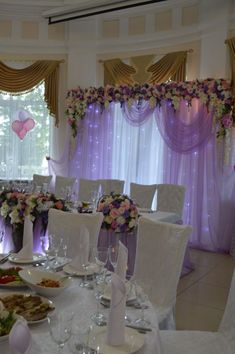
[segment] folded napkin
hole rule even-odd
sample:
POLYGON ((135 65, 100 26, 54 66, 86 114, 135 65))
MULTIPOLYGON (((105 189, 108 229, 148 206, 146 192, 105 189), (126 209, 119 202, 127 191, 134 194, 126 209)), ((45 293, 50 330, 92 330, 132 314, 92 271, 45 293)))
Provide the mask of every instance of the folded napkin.
POLYGON ((126 296, 126 292, 125 281, 118 276, 118 275, 114 273, 111 280, 111 300, 110 309, 107 328, 107 344, 115 346, 123 345, 125 341, 125 318, 126 296))
POLYGON ((88 264, 89 254, 89 233, 88 229, 84 226, 83 226, 79 229, 79 233, 76 241, 76 245, 77 255, 72 261, 70 264, 74 269, 79 270, 84 270, 83 265, 88 264))
POLYGON ((23 241, 23 246, 21 250, 17 253, 18 258, 27 259, 33 259, 33 224, 28 216, 25 216, 24 224, 23 241))
POLYGON ((26 321, 23 319, 21 319, 16 321, 16 322, 13 326, 9 334, 9 346, 12 354, 24 354, 28 351, 31 346, 32 341, 31 334, 26 321))
POLYGON ((117 263, 115 273, 123 280, 125 280, 126 276, 127 266, 128 254, 128 250, 123 243, 119 241, 119 245, 117 263))

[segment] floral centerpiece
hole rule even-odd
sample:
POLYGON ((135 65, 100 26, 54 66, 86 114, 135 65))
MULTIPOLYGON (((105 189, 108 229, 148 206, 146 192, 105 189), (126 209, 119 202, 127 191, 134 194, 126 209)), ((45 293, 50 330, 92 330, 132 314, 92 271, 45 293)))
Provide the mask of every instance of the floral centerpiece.
POLYGON ((136 206, 132 200, 127 195, 117 194, 112 193, 109 195, 105 195, 101 197, 98 203, 97 210, 103 213, 104 219, 102 225, 103 229, 111 230, 118 233, 132 232, 137 225, 138 219, 138 211, 136 206))
POLYGON ((61 210, 67 210, 64 200, 56 198, 54 194, 46 193, 24 193, 16 191, 10 190, 5 190, 0 193, 0 215, 4 218, 7 225, 12 225, 13 229, 13 242, 15 243, 16 249, 21 249, 20 244, 22 243, 24 219, 26 215, 30 217, 31 221, 33 222, 40 217, 42 222, 42 228, 45 233, 47 225, 48 219, 48 210, 51 208, 55 208, 61 210), (16 244, 18 239, 19 243, 17 246, 16 244))

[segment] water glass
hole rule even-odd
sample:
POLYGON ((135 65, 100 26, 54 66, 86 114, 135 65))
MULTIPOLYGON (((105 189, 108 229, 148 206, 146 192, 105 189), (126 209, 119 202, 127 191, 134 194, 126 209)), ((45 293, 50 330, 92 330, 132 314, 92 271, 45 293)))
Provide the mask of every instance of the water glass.
POLYGON ((98 275, 95 277, 94 284, 94 294, 97 301, 97 306, 96 311, 91 317, 92 321, 97 325, 99 326, 104 324, 106 323, 106 319, 103 313, 100 312, 100 301, 102 297, 104 294, 104 292, 106 284, 105 279, 103 275, 98 275))
POLYGON ((65 312, 62 312, 54 314, 49 314, 47 318, 49 327, 49 331, 52 339, 57 345, 57 350, 58 354, 62 354, 65 343, 70 339, 72 332, 72 322, 74 314, 72 313, 65 312))
POLYGON ((118 244, 114 246, 110 246, 108 250, 108 256, 109 262, 110 262, 112 266, 114 271, 115 271, 117 265, 118 251, 119 247, 118 244))
POLYGON ((52 251, 52 246, 50 240, 50 236, 46 237, 47 236, 40 237, 41 245, 42 250, 46 257, 46 262, 44 267, 49 270, 50 268, 49 256, 52 254, 53 250, 52 251))
POLYGON ((135 320, 136 325, 137 325, 141 327, 147 327, 151 324, 150 323, 146 318, 145 320, 145 314, 144 310, 145 310, 147 305, 145 304, 149 301, 148 296, 140 286, 135 283, 135 289, 137 301, 139 304, 141 309, 141 313, 140 317, 135 320))
POLYGON ((105 267, 107 263, 108 257, 108 248, 106 247, 95 247, 93 251, 94 252, 94 256, 95 262, 99 269, 99 274, 103 273, 105 267))

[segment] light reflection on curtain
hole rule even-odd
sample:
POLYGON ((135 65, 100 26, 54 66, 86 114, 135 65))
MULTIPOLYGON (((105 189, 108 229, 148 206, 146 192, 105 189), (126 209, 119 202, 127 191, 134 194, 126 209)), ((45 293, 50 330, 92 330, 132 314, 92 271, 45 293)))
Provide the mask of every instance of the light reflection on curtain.
POLYGON ((78 130, 77 147, 73 156, 68 165, 69 175, 91 179, 104 178, 124 179, 126 183, 124 191, 129 192, 129 185, 131 181, 143 184, 164 183, 182 184, 186 186, 186 197, 183 221, 192 225, 193 233, 190 239, 190 244, 194 247, 212 251, 229 251, 232 232, 232 214, 235 209, 234 173, 230 165, 225 173, 218 165, 215 136, 212 130, 212 123, 213 115, 206 110, 199 101, 193 100, 192 107, 188 107, 186 102, 181 102, 179 111, 175 112, 167 101, 153 111, 144 102, 142 108, 136 103, 131 109, 124 105, 121 109, 119 104, 111 104, 110 109, 101 113, 95 105, 90 107, 78 130), (177 119, 182 124, 171 124, 177 119), (229 179, 231 188, 225 188, 229 179), (168 143, 169 138, 173 140, 173 145, 168 143))

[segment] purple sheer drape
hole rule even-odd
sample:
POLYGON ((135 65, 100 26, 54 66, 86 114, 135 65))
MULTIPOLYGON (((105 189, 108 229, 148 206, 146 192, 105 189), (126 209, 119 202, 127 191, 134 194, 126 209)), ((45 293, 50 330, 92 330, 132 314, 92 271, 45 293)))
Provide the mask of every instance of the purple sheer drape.
POLYGON ((235 200, 232 188, 224 194, 223 184, 227 179, 228 175, 223 174, 219 167, 216 150, 216 140, 215 133, 212 132, 212 123, 213 117, 212 113, 208 113, 205 107, 198 101, 194 100, 192 107, 188 108, 186 102, 182 101, 179 110, 176 114, 166 102, 163 104, 161 109, 156 110, 156 120, 162 135, 165 141, 163 161, 164 161, 164 173, 163 177, 164 183, 181 184, 186 186, 186 190, 185 205, 183 217, 184 222, 193 225, 193 232, 190 238, 190 245, 196 248, 212 251, 229 251, 231 240, 231 210, 235 210, 235 200), (177 119, 180 120, 177 125, 177 119))
MULTIPOLYGON (((235 209, 235 190, 234 186, 235 174, 228 166, 225 172, 218 163, 216 140, 213 124, 213 113, 207 111, 207 107, 197 99, 193 99, 190 107, 186 101, 180 101, 179 108, 175 112, 169 101, 162 101, 160 106, 154 110, 148 106, 148 102, 143 101, 142 106, 136 103, 131 107, 123 105, 126 120, 133 126, 143 125, 147 120, 155 118, 164 142, 163 155, 158 158, 163 160, 163 181, 156 180, 155 183, 164 183, 181 184, 186 186, 186 195, 183 221, 192 225, 193 231, 189 244, 194 247, 212 251, 229 251, 232 234, 232 221, 235 209)), ((69 153, 69 136, 66 142, 64 155, 59 163, 53 160, 49 161, 51 169, 49 170, 55 174, 62 174, 57 171, 67 171, 69 176, 75 176, 78 180, 82 177, 90 179, 105 178, 119 178, 112 171, 112 153, 115 148, 113 144, 114 138, 114 104, 110 104, 109 108, 101 112, 98 105, 91 105, 79 126, 76 140, 77 144, 72 157, 68 159, 69 153)))

